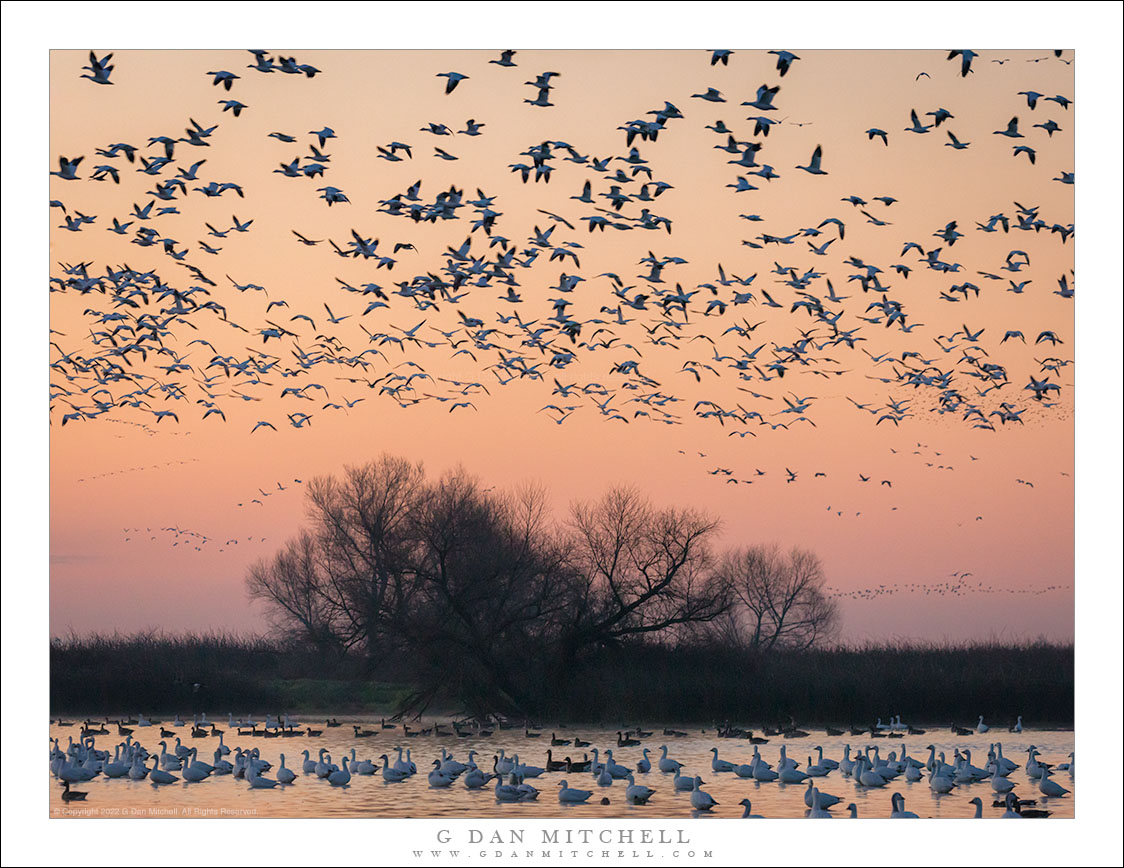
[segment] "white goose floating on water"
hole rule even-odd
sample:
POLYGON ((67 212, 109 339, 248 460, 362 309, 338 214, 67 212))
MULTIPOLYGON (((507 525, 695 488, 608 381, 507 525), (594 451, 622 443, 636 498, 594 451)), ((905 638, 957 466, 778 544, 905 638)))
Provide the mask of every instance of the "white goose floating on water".
POLYGON ((134 755, 132 764, 128 775, 131 780, 137 781, 145 779, 149 773, 147 767, 143 764, 141 755, 138 753, 134 755))
POLYGON ((889 759, 882 759, 878 746, 872 746, 866 750, 867 765, 875 772, 888 781, 895 779, 904 771, 904 764, 895 761, 895 752, 891 752, 889 759), (872 750, 874 755, 872 762, 869 755, 872 750))
POLYGON ((892 794, 892 810, 890 816, 891 819, 920 819, 916 813, 905 810, 905 801, 903 796, 896 792, 892 794))
POLYGON ((617 762, 614 757, 612 749, 606 749, 606 764, 614 779, 625 779, 628 775, 633 773, 633 770, 617 762))
POLYGON ((700 789, 701 784, 705 783, 700 776, 695 776, 691 793, 691 803, 693 808, 698 811, 709 811, 719 804, 710 794, 700 789))
POLYGON ((668 773, 678 773, 682 767, 682 763, 668 757, 668 748, 665 744, 660 746, 661 755, 658 761, 658 767, 661 772, 668 773))
POLYGON ((566 804, 578 804, 583 803, 588 800, 593 793, 591 791, 574 788, 569 787, 567 780, 563 779, 559 784, 559 802, 566 804))
POLYGON ((735 764, 729 761, 720 759, 718 755, 718 747, 710 748, 713 755, 711 764, 712 770, 716 773, 727 772, 731 772, 735 770, 735 764))
POLYGON ((349 786, 351 781, 351 774, 346 761, 343 761, 342 767, 334 770, 328 775, 328 781, 332 786, 343 787, 349 786))
POLYGON ((220 751, 216 749, 214 753, 214 774, 221 776, 233 773, 233 765, 222 757, 220 751))
POLYGON ((994 763, 1002 776, 1007 776, 1019 768, 1017 764, 1003 756, 1002 749, 1002 744, 997 742, 989 753, 989 762, 994 763))
POLYGON ((971 763, 971 751, 966 749, 961 756, 957 750, 958 760, 957 770, 954 779, 958 784, 978 782, 985 780, 991 776, 986 770, 978 768, 971 763))
POLYGON ((804 802, 807 807, 811 808, 813 805, 813 792, 817 794, 820 807, 826 809, 831 807, 841 802, 841 798, 821 791, 815 786, 813 781, 810 778, 807 782, 808 786, 804 794, 804 802))
POLYGON ((804 773, 808 778, 819 777, 825 777, 830 773, 831 769, 818 764, 814 765, 812 762, 812 758, 810 755, 807 759, 807 764, 804 773))
POLYGON ((384 754, 380 757, 383 761, 382 775, 385 781, 392 783, 404 782, 409 776, 408 771, 390 766, 387 754, 384 754))
POLYGON ((865 755, 860 755, 856 760, 856 766, 853 775, 861 786, 869 788, 880 788, 886 786, 887 780, 874 769, 865 755))
POLYGON ((520 801, 536 801, 540 791, 533 786, 524 782, 519 782, 514 774, 512 777, 512 783, 516 785, 516 789, 521 795, 520 801))
POLYGON ((753 779, 759 782, 769 782, 776 781, 779 777, 778 772, 772 770, 769 766, 759 755, 756 751, 751 762, 753 769, 753 779))
POLYGON ((1054 782, 1050 777, 1051 771, 1043 765, 1042 770, 1042 774, 1039 780, 1039 790, 1044 796, 1058 798, 1062 797, 1071 791, 1054 782))
POLYGON ((514 767, 514 760, 505 756, 505 750, 501 748, 494 764, 496 772, 502 775, 510 774, 514 767))
MULTIPOLYGON (((515 775, 522 780, 528 778, 533 778, 541 776, 545 770, 540 767, 527 765, 519 760, 518 754, 514 754, 512 758, 513 764, 511 771, 515 775)), ((611 752, 608 752, 609 756, 609 764, 612 764, 611 752)))
POLYGON ((808 819, 831 819, 832 815, 827 811, 821 802, 821 794, 817 788, 811 787, 808 792, 810 797, 811 805, 806 815, 808 819))
POLYGON ((817 765, 830 770, 835 770, 840 768, 840 762, 829 758, 825 758, 823 754, 823 746, 816 746, 817 758, 817 765))
POLYGON ((244 778, 252 789, 272 789, 278 787, 278 781, 266 778, 262 776, 252 763, 248 763, 244 778))
POLYGON ((646 805, 648 801, 655 792, 655 790, 644 785, 640 785, 636 784, 633 774, 629 773, 626 779, 628 783, 625 796, 626 801, 634 805, 646 805))
POLYGON ((72 759, 67 759, 58 772, 58 777, 65 782, 70 783, 80 783, 88 781, 95 777, 97 773, 90 770, 83 765, 76 765, 72 759))
POLYGON ((461 775, 469 769, 469 765, 460 762, 454 759, 452 755, 447 753, 446 748, 441 748, 440 767, 442 771, 454 777, 461 775))
POLYGON ((195 783, 200 782, 208 778, 214 769, 214 767, 208 764, 200 762, 197 758, 197 749, 193 748, 190 762, 186 762, 182 771, 184 781, 195 783))
POLYGON ((933 793, 938 794, 947 794, 957 785, 952 777, 943 773, 944 769, 934 766, 930 772, 929 781, 929 786, 933 793))
POLYGON ((130 764, 121 760, 120 756, 122 745, 118 745, 114 753, 113 761, 104 763, 102 769, 103 774, 108 778, 118 778, 126 776, 130 769, 130 764))
POLYGON ((330 761, 330 756, 326 748, 321 748, 319 752, 319 757, 315 769, 316 776, 321 779, 327 778, 331 774, 334 769, 330 761))
POLYGON ((446 771, 442 767, 442 759, 434 759, 433 764, 434 768, 429 772, 427 777, 430 787, 435 788, 446 788, 452 785, 456 779, 456 775, 446 771))
POLYGON ((277 781, 282 784, 290 784, 296 779, 296 773, 291 769, 286 766, 286 759, 284 754, 280 754, 280 766, 276 774, 277 781))
POLYGON ((996 766, 990 779, 990 783, 993 791, 1000 795, 1004 795, 1015 788, 1015 783, 1009 780, 1001 775, 998 767, 996 766))
POLYGON ((175 754, 168 752, 166 742, 160 741, 161 751, 159 758, 160 767, 167 771, 179 771, 182 767, 182 761, 180 757, 175 754))
POLYGON ((801 783, 808 778, 808 775, 793 766, 788 766, 781 769, 778 775, 778 779, 781 783, 792 784, 801 783))
MULTIPOLYGON (((394 768, 398 771, 403 772, 406 776, 410 776, 416 773, 416 766, 409 757, 409 751, 407 750, 405 759, 403 755, 403 747, 396 747, 397 756, 394 768)), ((501 750, 501 758, 503 751, 501 750)), ((509 764, 512 761, 508 760, 509 764)))
POLYGON ((159 768, 159 757, 153 756, 153 767, 149 773, 149 779, 153 785, 165 785, 174 783, 180 780, 176 775, 159 768))
POLYGON ((494 789, 495 799, 499 802, 517 802, 523 800, 523 795, 515 784, 503 784, 502 777, 497 779, 494 789))
POLYGON ((491 780, 492 775, 484 772, 478 768, 472 767, 462 776, 467 789, 479 789, 486 785, 491 780))
POLYGON ((356 756, 356 750, 352 747, 351 754, 351 763, 349 769, 353 775, 371 776, 377 771, 377 766, 368 759, 358 760, 356 756))

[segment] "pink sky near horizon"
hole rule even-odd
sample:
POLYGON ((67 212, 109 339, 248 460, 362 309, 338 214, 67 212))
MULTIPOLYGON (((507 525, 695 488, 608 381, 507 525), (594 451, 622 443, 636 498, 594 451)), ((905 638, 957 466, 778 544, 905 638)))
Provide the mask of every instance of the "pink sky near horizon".
MULTIPOLYGON (((878 52, 806 51, 782 79, 766 51, 735 51, 728 67, 710 66, 707 52, 519 52, 512 70, 488 64, 493 52, 295 52, 324 72, 312 79, 248 71, 246 52, 115 52, 114 87, 98 87, 78 77, 86 52, 52 52, 52 156, 85 154, 80 177, 106 161, 122 168, 122 183, 51 180, 51 196, 98 220, 78 234, 58 229, 59 209, 51 209, 51 276, 60 261, 156 268, 167 282, 185 288, 191 276, 163 256, 104 231, 115 215, 122 220, 156 182, 123 161, 97 158, 93 148, 180 133, 190 117, 217 128, 212 148, 177 147, 177 167, 208 159, 198 177, 244 183, 247 198, 177 199, 182 214, 151 221, 220 285, 210 289, 235 321, 262 326, 265 303, 259 294, 235 294, 224 274, 290 302, 268 319, 306 312, 323 328, 325 303, 351 318, 333 331, 355 351, 367 345, 356 321, 371 329, 455 324, 457 308, 494 325, 499 288, 475 288, 462 304, 420 313, 399 296, 370 316, 333 281, 393 283, 443 267, 445 250, 468 237, 467 218, 424 226, 375 212, 379 202, 422 178, 425 200, 451 184, 496 195, 497 229, 521 248, 549 209, 576 224, 553 234, 581 243, 581 266, 544 261, 519 272, 523 320, 549 318, 559 271, 584 275, 570 313, 586 320, 614 301, 606 270, 647 292, 638 260, 649 251, 688 260, 665 270, 665 280, 692 290, 718 274, 758 275, 750 290, 770 292, 785 309, 745 305, 708 319, 696 301, 689 322, 727 352, 768 341, 791 342, 814 321, 788 309, 797 296, 771 273, 775 262, 826 272, 872 353, 916 350, 945 368, 951 361, 932 341, 965 325, 986 329, 980 343, 1009 369, 1011 384, 999 397, 1025 407, 1025 423, 975 431, 957 415, 936 415, 931 393, 868 378, 885 375, 858 348, 825 350, 848 374, 823 378, 795 368, 781 380, 737 382, 704 340, 671 349, 646 344, 637 323, 616 333, 642 352, 641 370, 679 398, 679 425, 610 421, 588 400, 561 426, 540 409, 559 400, 549 381, 621 383, 610 364, 635 355, 617 350, 584 353, 575 365, 501 387, 480 363, 450 359, 451 349, 385 350, 390 365, 409 358, 437 376, 485 381, 492 393, 453 413, 432 399, 404 409, 360 385, 323 380, 333 400, 367 398, 346 413, 277 397, 291 381, 274 376, 260 403, 223 403, 228 420, 204 419, 194 399, 175 403, 179 424, 128 408, 61 427, 59 403, 51 424, 51 631, 260 630, 266 626, 242 590, 245 569, 298 529, 304 512, 297 483, 388 452, 423 461, 435 473, 459 464, 500 488, 531 479, 546 485, 560 518, 573 500, 596 497, 611 483, 635 484, 661 505, 695 506, 722 518, 724 546, 773 541, 812 548, 822 557, 831 587, 847 592, 903 582, 935 586, 966 570, 989 591, 947 596, 904 593, 842 603, 845 640, 1074 637, 1073 367, 1050 379, 1063 386, 1057 408, 1038 406, 1022 388, 1046 355, 1073 358, 1074 302, 1052 293, 1073 266, 1073 246, 1046 232, 979 233, 975 222, 1033 203, 1049 223, 1073 223, 1073 188, 1051 180, 1074 165, 1072 128, 1078 107, 1042 102, 1032 112, 1018 90, 1073 96, 1073 68, 1040 51, 981 52, 968 79, 939 51, 878 52), (521 184, 508 168, 530 144, 562 138, 586 155, 628 154, 619 125, 662 106, 667 99, 683 110, 654 143, 633 143, 672 187, 648 207, 674 218, 674 231, 588 233, 578 219, 591 211, 571 201, 592 171, 560 160, 550 184, 521 184), (814 396, 808 424, 731 438, 731 426, 692 415, 696 400, 751 406, 738 384, 769 396, 752 404, 774 422, 786 396, 814 396), (872 297, 848 279, 847 255, 876 264, 919 328, 907 335, 856 320, 872 297), (782 177, 746 194, 725 188, 739 173, 705 125, 719 119, 764 145, 757 162, 772 164, 782 177), (352 226, 389 253, 395 241, 415 242, 391 272, 297 244, 290 231, 344 243, 352 226), (751 249, 739 243, 763 232, 787 236, 830 217, 846 220, 847 236, 819 258, 804 243, 751 249), (282 178, 271 170, 308 150, 309 130, 333 126, 330 169, 321 181, 282 178), (755 138, 740 105, 765 84, 780 84, 776 128, 755 138), (965 271, 938 275, 900 253, 906 239, 942 248, 965 271), (911 399, 914 415, 892 427, 850 405, 911 399), (527 78, 558 70, 552 108, 526 107, 527 78), (923 137, 904 132, 912 107, 922 115, 940 105, 955 117, 923 137), (995 133, 1015 114, 1038 157, 1034 166, 995 133), (486 123, 481 137, 433 137, 417 130, 432 120, 458 129, 470 116, 486 123), (224 228, 233 214, 256 223, 247 235, 208 239, 203 222, 224 228), (414 146, 412 161, 375 160, 375 146, 397 140, 414 146), (951 305, 938 292, 967 279, 981 285, 981 296, 951 305), (344 188, 352 204, 327 207, 313 191, 327 183, 344 188), (243 75, 229 94, 214 87, 205 72, 220 68, 243 75), (745 341, 721 333, 743 317, 767 324, 745 341), (1032 264, 1019 274, 999 271, 1011 249, 1027 250, 1032 264), (174 540, 166 526, 208 535, 204 552, 174 540), (841 197, 854 194, 891 227, 875 227, 841 197), (827 177, 797 171, 822 143, 827 177), (952 248, 931 236, 953 219, 965 235, 952 248), (471 76, 446 97, 438 73, 451 70, 471 76), (723 370, 722 377, 680 371, 688 358, 723 370), (249 104, 237 120, 214 104, 227 97, 249 104), (297 409, 314 414, 310 427, 280 425, 297 409), (729 100, 715 105, 691 97, 711 86, 729 100), (1065 344, 1032 346, 1035 335, 1055 330, 1065 344), (1029 345, 998 341, 1007 328, 1024 330, 1029 345), (944 146, 949 127, 972 148, 962 152, 944 146), (891 147, 867 139, 868 126, 887 130, 891 147), (1063 128, 1052 136, 1030 126, 1049 117, 1063 128), (1005 291, 1007 278, 1032 281, 1021 295, 1005 291), (298 136, 291 146, 265 137, 273 129, 298 136), (432 158, 435 144, 461 157, 454 163, 432 158), (199 239, 225 248, 216 258, 199 251, 199 239), (277 431, 249 432, 259 418, 277 422, 277 431), (907 280, 891 272, 895 261, 915 266, 907 280), (887 193, 901 200, 889 208, 871 200, 887 193), (731 468, 737 486, 709 473, 731 468)), ((51 297, 53 340, 89 354, 87 307, 106 310, 104 297, 67 292, 51 297)), ((217 329, 207 335, 224 353, 263 348, 260 339, 217 329)), ((175 349, 201 373, 210 355, 187 342, 202 335, 181 328, 175 349)), ((477 231, 471 251, 485 253, 486 239, 477 231)), ((305 381, 349 373, 314 371, 305 381)), ((807 291, 825 296, 819 279, 807 291)))

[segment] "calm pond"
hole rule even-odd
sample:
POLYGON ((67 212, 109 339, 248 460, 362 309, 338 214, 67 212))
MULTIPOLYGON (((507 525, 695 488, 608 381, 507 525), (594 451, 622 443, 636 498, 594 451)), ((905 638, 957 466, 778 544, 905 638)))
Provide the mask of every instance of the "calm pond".
MULTIPOLYGON (((292 723, 323 732, 320 736, 268 737, 239 734, 222 719, 217 726, 232 763, 238 749, 255 750, 273 766, 262 776, 276 780, 282 752, 296 777, 293 783, 269 789, 252 788, 244 778, 213 774, 199 782, 184 781, 182 771, 171 772, 180 780, 167 785, 100 774, 71 788, 87 794, 82 801, 63 802, 63 785, 48 767, 51 778, 49 812, 52 817, 323 817, 624 818, 741 817, 743 799, 751 800, 753 814, 769 818, 803 818, 807 784, 758 781, 712 770, 713 748, 718 748, 719 758, 738 765, 751 763, 754 746, 744 739, 717 737, 714 728, 676 726, 685 736, 664 735, 664 726, 651 726, 639 746, 617 746, 617 731, 577 726, 554 729, 557 739, 590 741, 590 747, 552 746, 549 726, 530 738, 524 730, 495 730, 491 736, 457 737, 446 723, 439 731, 451 734, 404 737, 402 726, 384 730, 369 718, 343 717, 338 728, 306 717, 292 723), (604 756, 608 748, 615 762, 634 770, 647 747, 652 771, 634 776, 637 783, 655 790, 646 805, 631 805, 626 800, 627 779, 601 786, 591 772, 548 772, 526 780, 541 792, 535 801, 498 801, 492 780, 481 789, 467 789, 462 776, 447 787, 432 787, 427 777, 443 748, 463 763, 472 749, 481 771, 490 772, 500 750, 530 766, 547 767, 547 750, 557 759, 604 756), (345 787, 303 772, 304 750, 315 761, 323 749, 337 765, 344 759, 370 760, 377 768, 373 775, 353 774, 345 787), (676 792, 672 775, 657 770, 661 745, 683 766, 683 775, 702 776, 702 788, 719 804, 707 813, 693 810, 690 791, 676 792), (383 753, 394 766, 398 748, 409 749, 418 773, 397 784, 385 781, 381 773, 383 753), (565 779, 570 788, 594 791, 586 804, 561 804, 558 784, 565 779), (355 737, 354 725, 377 732, 371 737, 355 737)), ((1000 742, 1003 756, 1019 766, 1007 777, 1019 799, 1032 799, 1053 818, 1074 817, 1075 776, 1067 770, 1057 771, 1050 779, 1071 792, 1063 797, 1045 797, 1027 774, 1027 747, 1036 746, 1041 763, 1068 763, 1075 744, 1073 730, 1032 730, 1015 734, 1002 727, 985 734, 957 735, 946 726, 927 726, 925 734, 895 738, 863 736, 831 736, 812 728, 806 738, 773 737, 757 748, 763 760, 779 771, 782 747, 801 771, 818 762, 818 746, 827 760, 842 761, 848 744, 852 758, 869 748, 871 759, 911 758, 925 764, 932 744, 953 765, 955 752, 970 753, 972 766, 987 767, 989 747, 1000 742)), ((908 781, 904 774, 881 788, 861 786, 837 769, 813 780, 820 791, 841 799, 829 812, 840 819, 849 815, 845 807, 853 802, 860 818, 889 818, 893 792, 903 795, 906 809, 924 818, 972 818, 974 796, 982 800, 984 818, 999 818, 1004 812, 990 779, 957 785, 948 795, 934 795, 924 768, 918 781, 908 781)), ((198 750, 199 761, 214 764, 220 736, 192 737, 192 725, 175 726, 166 720, 162 726, 175 735, 161 739, 161 725, 133 728, 132 739, 159 756, 162 740, 173 753, 177 743, 198 750)), ((50 725, 50 735, 63 751, 80 738, 81 722, 66 726, 50 725)), ((94 736, 95 748, 110 753, 126 740, 110 722, 107 734, 94 736)), ((411 729, 432 726, 432 720, 411 724, 411 729)))

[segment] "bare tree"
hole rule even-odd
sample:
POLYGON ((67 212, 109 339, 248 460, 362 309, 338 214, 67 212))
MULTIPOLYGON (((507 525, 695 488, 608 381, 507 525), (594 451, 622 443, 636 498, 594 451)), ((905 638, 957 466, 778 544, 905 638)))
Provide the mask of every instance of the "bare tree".
POLYGON ((385 456, 369 464, 346 468, 342 477, 313 479, 307 492, 311 525, 270 560, 254 564, 246 578, 250 596, 265 602, 275 623, 322 647, 362 650, 372 667, 386 659, 400 661, 419 688, 407 705, 422 707, 439 694, 456 695, 480 712, 529 709, 528 688, 537 661, 541 670, 559 629, 559 617, 572 596, 566 592, 565 558, 546 517, 544 494, 530 487, 509 496, 485 492, 476 480, 459 468, 432 482, 425 479, 420 465, 385 456))
POLYGON ((417 513, 418 560, 415 567, 419 585, 417 604, 398 625, 416 661, 426 667, 427 698, 440 690, 457 695, 479 714, 497 710, 529 712, 536 678, 550 652, 558 618, 567 600, 562 569, 564 562, 546 520, 543 493, 530 489, 511 495, 485 493, 475 479, 459 469, 448 473, 429 487, 417 513))
POLYGON ((757 651, 767 651, 775 648, 804 649, 832 637, 839 626, 837 606, 824 592, 825 575, 819 558, 808 550, 796 548, 784 553, 775 545, 759 545, 727 552, 718 564, 717 572, 728 584, 738 603, 733 612, 734 623, 728 622, 723 626, 748 647, 757 651))
POLYGON ((269 561, 253 565, 246 584, 251 598, 264 601, 275 621, 298 630, 317 645, 336 645, 343 648, 362 647, 371 659, 397 638, 388 628, 408 604, 417 587, 412 566, 416 544, 414 518, 425 485, 422 465, 385 455, 367 464, 346 468, 342 478, 319 477, 310 481, 306 493, 311 527, 269 561))
POLYGON ((304 530, 270 560, 259 560, 250 567, 246 580, 249 597, 267 602, 268 616, 279 631, 308 641, 323 650, 333 649, 346 650, 348 645, 337 626, 338 608, 324 592, 324 584, 320 568, 321 552, 318 540, 308 530, 304 530))
POLYGON ((590 644, 613 645, 628 637, 669 635, 677 626, 709 621, 727 609, 729 600, 723 583, 714 581, 711 541, 720 527, 717 520, 692 510, 680 508, 655 509, 636 489, 617 487, 596 502, 575 504, 572 509, 572 562, 577 573, 577 598, 569 634, 570 655, 590 644))
POLYGON ((439 696, 459 698, 473 713, 531 713, 565 691, 585 652, 633 644, 691 647, 729 621, 731 610, 739 612, 738 629, 753 648, 808 647, 832 631, 835 609, 823 594, 820 562, 809 552, 751 548, 716 558, 713 549, 719 521, 689 508, 657 508, 633 488, 614 488, 597 501, 574 504, 568 524, 551 521, 544 492, 530 486, 506 495, 487 489, 460 468, 428 481, 420 465, 387 455, 367 464, 346 468, 341 477, 313 479, 307 490, 309 525, 270 559, 253 564, 246 578, 249 596, 265 602, 274 622, 289 633, 325 649, 365 655, 371 671, 387 663, 418 687, 405 706, 418 711, 439 696))

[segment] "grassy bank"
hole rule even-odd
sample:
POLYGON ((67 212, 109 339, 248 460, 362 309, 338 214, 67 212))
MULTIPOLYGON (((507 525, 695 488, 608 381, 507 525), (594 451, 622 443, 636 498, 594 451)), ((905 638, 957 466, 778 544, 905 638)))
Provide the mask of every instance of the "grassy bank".
MULTIPOLYGON (((980 643, 949 646, 908 643, 846 647, 755 656, 725 648, 666 648, 637 645, 615 649, 583 660, 576 671, 544 681, 530 714, 548 720, 597 722, 618 725, 623 721, 732 722, 756 725, 782 723, 866 725, 899 713, 907 721, 972 723, 981 714, 997 723, 1021 715, 1035 726, 1072 726, 1074 702, 1074 646, 1043 643, 1014 644, 980 643)), ((400 662, 379 664, 258 638, 223 635, 178 636, 148 635, 72 637, 52 642, 50 654, 50 697, 52 713, 101 715, 144 712, 161 715, 207 711, 209 715, 277 712, 390 713, 411 694, 409 670, 400 662)), ((458 708, 455 696, 436 700, 441 709, 458 708)))

